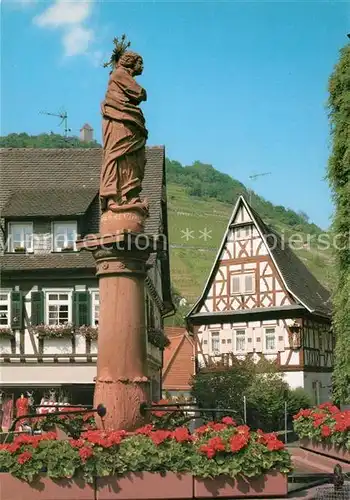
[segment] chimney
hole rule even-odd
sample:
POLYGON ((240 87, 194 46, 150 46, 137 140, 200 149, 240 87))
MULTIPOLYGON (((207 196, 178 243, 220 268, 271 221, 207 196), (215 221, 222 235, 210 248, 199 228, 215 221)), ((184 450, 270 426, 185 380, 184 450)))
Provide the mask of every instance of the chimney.
POLYGON ((80 140, 83 142, 92 142, 93 140, 93 128, 87 123, 86 122, 80 130, 80 140))

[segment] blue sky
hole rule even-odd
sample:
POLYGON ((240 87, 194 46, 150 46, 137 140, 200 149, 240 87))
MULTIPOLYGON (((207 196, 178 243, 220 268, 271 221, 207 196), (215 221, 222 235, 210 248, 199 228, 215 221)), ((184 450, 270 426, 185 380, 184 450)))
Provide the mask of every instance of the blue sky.
POLYGON ((60 131, 58 119, 39 114, 43 110, 57 113, 63 107, 67 110, 72 133, 78 135, 82 124, 87 121, 94 127, 97 139, 101 140, 99 107, 105 91, 109 71, 100 66, 110 56, 112 38, 125 32, 133 44, 131 48, 144 56, 145 70, 139 81, 148 91, 148 102, 143 105, 149 131, 149 145, 165 144, 168 156, 186 165, 198 160, 211 164, 253 188, 268 200, 309 214, 310 219, 326 229, 332 210, 330 191, 324 178, 330 144, 326 107, 327 81, 349 30, 350 3, 334 1, 330 2, 307 1, 303 2, 193 2, 147 1, 141 2, 44 0, 1 0, 1 135, 24 131, 31 134, 60 131), (261 172, 273 173, 252 183, 248 176, 261 172))

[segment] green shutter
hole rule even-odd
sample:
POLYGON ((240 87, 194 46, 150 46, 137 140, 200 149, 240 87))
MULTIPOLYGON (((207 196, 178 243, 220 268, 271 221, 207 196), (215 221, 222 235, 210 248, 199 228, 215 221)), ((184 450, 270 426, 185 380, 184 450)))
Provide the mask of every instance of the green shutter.
POLYGON ((36 291, 31 293, 31 325, 35 326, 44 323, 44 296, 42 291, 36 291))
POLYGON ((73 322, 76 327, 79 327, 85 325, 91 325, 91 308, 90 293, 86 291, 77 291, 73 293, 73 322))
POLYGON ((11 293, 11 328, 14 329, 22 329, 23 327, 23 297, 22 292, 18 291, 14 291, 12 292, 11 293))

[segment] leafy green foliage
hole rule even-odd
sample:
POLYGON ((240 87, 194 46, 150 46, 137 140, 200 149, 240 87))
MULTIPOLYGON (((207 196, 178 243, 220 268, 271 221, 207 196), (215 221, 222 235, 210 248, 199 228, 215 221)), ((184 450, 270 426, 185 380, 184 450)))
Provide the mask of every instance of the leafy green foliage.
POLYGON ((234 359, 231 367, 216 365, 209 369, 202 370, 193 377, 192 394, 200 407, 213 408, 224 408, 234 412, 234 416, 239 422, 243 422, 244 416, 244 396, 246 397, 247 423, 254 429, 261 429, 267 432, 277 431, 284 428, 285 408, 285 402, 287 402, 288 421, 291 421, 293 416, 300 408, 304 408, 310 406, 310 401, 303 389, 291 390, 277 369, 276 364, 263 360, 256 364, 248 356, 245 360, 234 359))
POLYGON ((333 193, 335 212, 333 223, 334 248, 336 272, 336 284, 333 297, 334 311, 334 318, 333 325, 337 340, 335 354, 334 385, 334 397, 336 401, 350 403, 350 268, 350 44, 341 49, 340 59, 334 70, 329 82, 329 108, 333 146, 328 166, 328 177, 333 193))
POLYGON ((14 133, 0 137, 0 147, 3 148, 72 148, 99 148, 102 146, 95 141, 89 142, 80 141, 78 137, 68 137, 66 138, 61 135, 52 133, 47 135, 46 133, 35 136, 28 135, 27 133, 14 133))

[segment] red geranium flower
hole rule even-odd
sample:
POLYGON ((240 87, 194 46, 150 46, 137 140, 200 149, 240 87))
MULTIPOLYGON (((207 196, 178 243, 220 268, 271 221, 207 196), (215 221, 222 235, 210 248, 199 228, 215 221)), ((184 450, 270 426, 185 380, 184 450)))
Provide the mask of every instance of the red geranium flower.
POLYGON ((152 432, 150 435, 150 437, 154 444, 159 445, 171 437, 172 433, 171 431, 163 430, 159 430, 152 432))
POLYGON ((28 452, 30 451, 26 451, 24 452, 18 456, 17 461, 18 463, 22 465, 29 461, 32 457, 32 453, 28 452))
POLYGON ((324 437, 329 437, 332 433, 332 429, 327 425, 323 425, 321 429, 321 435, 324 437))
POLYGON ((223 417, 222 419, 222 423, 227 424, 225 425, 230 425, 235 426, 236 424, 236 423, 231 417, 227 416, 228 417, 223 417))
POLYGON ((240 434, 235 434, 230 440, 230 447, 231 451, 235 453, 239 451, 247 445, 248 441, 248 436, 242 433, 240 434))
POLYGON ((79 454, 81 458, 84 462, 93 455, 93 451, 91 447, 83 446, 85 447, 80 448, 79 450, 79 454))
POLYGON ((177 442, 181 443, 183 442, 187 442, 192 440, 192 436, 191 435, 186 427, 181 427, 176 429, 175 429, 172 434, 172 438, 176 440, 177 442))

